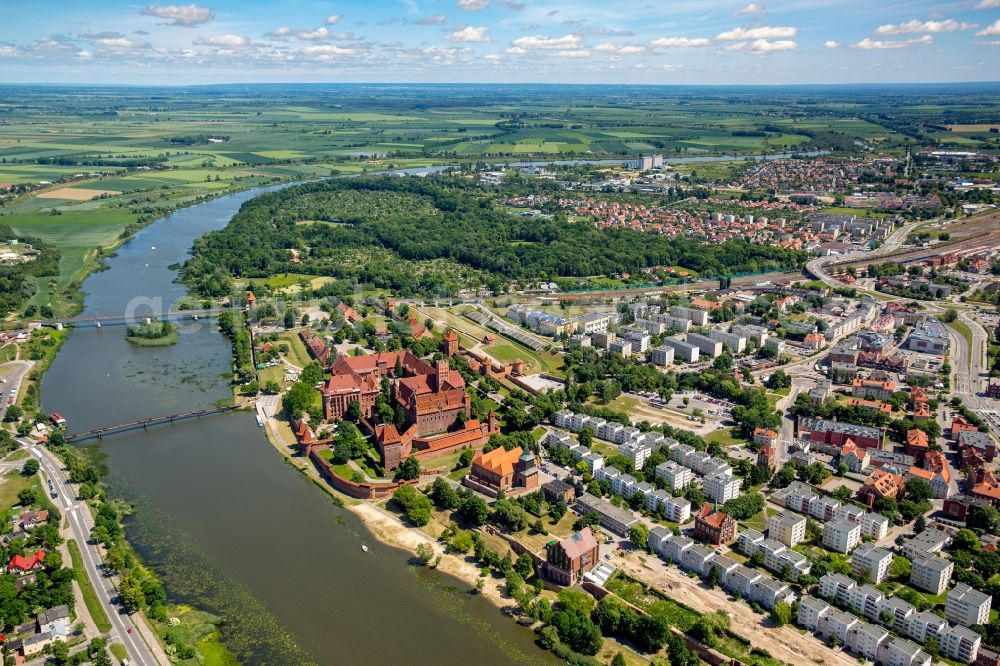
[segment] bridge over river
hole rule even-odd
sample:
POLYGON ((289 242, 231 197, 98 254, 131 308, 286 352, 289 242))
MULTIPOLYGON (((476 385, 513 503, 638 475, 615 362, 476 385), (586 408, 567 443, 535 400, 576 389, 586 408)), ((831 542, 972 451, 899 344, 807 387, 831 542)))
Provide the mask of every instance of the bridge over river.
POLYGON ((73 443, 81 442, 93 439, 103 439, 105 436, 140 429, 146 430, 157 425, 172 424, 179 421, 199 418, 231 411, 242 408, 241 404, 235 405, 215 406, 178 414, 154 417, 92 429, 67 435, 65 441, 73 443))

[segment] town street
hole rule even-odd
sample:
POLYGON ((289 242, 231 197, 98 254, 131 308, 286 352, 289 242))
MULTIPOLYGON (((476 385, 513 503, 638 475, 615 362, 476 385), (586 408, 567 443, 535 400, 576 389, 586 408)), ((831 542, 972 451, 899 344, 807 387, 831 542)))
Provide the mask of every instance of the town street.
POLYGON ((140 615, 128 616, 110 600, 118 592, 110 585, 111 580, 103 575, 102 570, 100 547, 90 542, 90 534, 93 524, 89 509, 85 504, 76 501, 76 490, 70 484, 61 462, 48 450, 25 439, 18 439, 39 462, 42 470, 51 481, 58 494, 57 505, 68 519, 70 536, 75 539, 80 549, 85 571, 112 625, 108 641, 123 643, 128 653, 130 663, 145 666, 165 665, 169 663, 166 655, 160 647, 152 631, 140 615))

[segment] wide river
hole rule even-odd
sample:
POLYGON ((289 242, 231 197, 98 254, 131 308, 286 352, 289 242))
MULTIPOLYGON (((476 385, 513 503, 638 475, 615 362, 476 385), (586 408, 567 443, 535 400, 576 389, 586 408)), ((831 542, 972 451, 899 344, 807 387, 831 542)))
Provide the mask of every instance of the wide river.
MULTIPOLYGON (((552 664, 556 658, 534 646, 532 633, 511 621, 457 580, 412 564, 406 552, 377 543, 351 513, 335 506, 328 496, 286 463, 269 444, 250 413, 232 413, 106 438, 101 445, 112 494, 133 501, 138 510, 127 522, 127 536, 147 564, 162 577, 173 602, 193 605, 220 615, 223 641, 241 662, 251 664, 552 664)), ((210 324, 182 334, 180 344, 165 349, 137 348, 126 342, 122 326, 75 329, 42 382, 44 408, 65 415, 71 432, 205 407, 229 396, 230 350, 228 341, 210 324)), ((166 307, 185 292, 169 266, 185 259, 194 238, 225 225, 243 202, 263 190, 235 194, 183 209, 148 226, 109 260, 109 270, 93 274, 84 282, 86 315, 132 312, 145 304, 166 307)))

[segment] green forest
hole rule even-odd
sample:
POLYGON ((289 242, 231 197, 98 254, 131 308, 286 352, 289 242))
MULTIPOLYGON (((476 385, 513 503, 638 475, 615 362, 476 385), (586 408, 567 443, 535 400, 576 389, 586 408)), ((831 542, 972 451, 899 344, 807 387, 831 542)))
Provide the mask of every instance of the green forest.
POLYGON ((0 245, 7 246, 22 251, 29 245, 34 250, 34 259, 22 262, 16 260, 0 264, 0 312, 7 313, 19 308, 25 301, 35 294, 38 277, 53 276, 58 275, 60 254, 56 248, 36 238, 19 236, 7 225, 0 224, 0 245), (17 240, 17 246, 12 245, 13 240, 17 240))
POLYGON ((207 234, 195 243, 192 257, 184 266, 184 277, 203 295, 219 295, 228 288, 227 278, 258 278, 289 272, 357 279, 405 295, 440 293, 438 286, 415 271, 412 263, 444 261, 480 272, 494 289, 513 283, 601 275, 615 275, 657 265, 680 265, 709 277, 735 272, 774 270, 798 267, 804 262, 805 253, 736 241, 710 246, 693 239, 672 239, 626 230, 600 230, 586 223, 570 222, 560 216, 540 219, 513 215, 495 203, 503 192, 485 191, 465 177, 444 175, 426 178, 371 177, 327 180, 265 194, 246 202, 225 229, 207 234))

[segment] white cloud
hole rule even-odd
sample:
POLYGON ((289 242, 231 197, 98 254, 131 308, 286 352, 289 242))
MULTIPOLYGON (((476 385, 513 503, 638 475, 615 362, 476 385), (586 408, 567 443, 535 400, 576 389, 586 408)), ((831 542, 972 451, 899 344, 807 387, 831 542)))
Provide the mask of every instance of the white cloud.
POLYGON ((573 49, 582 45, 582 37, 572 34, 568 34, 561 37, 547 37, 539 35, 521 37, 514 40, 513 46, 525 49, 573 49))
POLYGON ((924 35, 923 37, 904 40, 874 40, 866 38, 850 46, 852 48, 864 50, 899 49, 920 45, 926 45, 934 42, 932 35, 924 35))
POLYGON ((327 25, 334 25, 338 23, 342 19, 342 15, 330 15, 326 17, 324 23, 327 25))
POLYGON ((506 49, 505 50, 506 53, 514 55, 521 55, 527 53, 527 49, 521 47, 513 46, 506 49))
POLYGON ((489 4, 488 0, 458 0, 457 5, 460 8, 465 10, 476 11, 487 8, 489 4))
MULTIPOLYGON (((77 57, 83 60, 88 60, 92 58, 92 53, 86 50, 82 50, 77 53, 77 57)), ((2 47, 0 47, 0 54, 2 54, 2 47)))
POLYGON ((732 30, 718 34, 715 39, 721 41, 732 41, 781 38, 790 38, 797 35, 798 29, 790 26, 780 27, 762 26, 754 28, 738 27, 732 30))
POLYGON ((515 0, 498 0, 498 5, 505 8, 517 11, 523 10, 526 6, 524 3, 518 2, 515 0))
POLYGON ((496 53, 493 53, 483 56, 483 59, 490 61, 497 61, 501 59, 501 55, 496 53))
POLYGON ((764 5, 756 2, 751 2, 743 8, 733 12, 732 16, 736 17, 750 15, 759 14, 764 12, 764 5))
POLYGON ((300 39, 310 41, 325 39, 329 36, 329 32, 325 27, 320 27, 314 30, 299 30, 296 34, 300 39))
POLYGON ((301 49, 302 53, 309 56, 320 57, 348 56, 356 53, 355 49, 347 48, 329 44, 324 44, 320 45, 312 45, 306 46, 301 49))
POLYGON ((835 49, 840 47, 840 43, 836 41, 832 40, 827 40, 829 41, 824 42, 824 47, 830 49, 835 49))
POLYGON ((993 23, 988 26, 982 30, 976 33, 977 36, 995 36, 1000 35, 1000 18, 993 23))
POLYGON ((430 16, 416 20, 415 23, 419 25, 439 25, 444 23, 447 19, 447 14, 439 14, 430 16))
POLYGON ((20 53, 16 47, 9 45, 0 45, 0 57, 10 57, 18 55, 20 53))
POLYGON ((760 54, 764 54, 781 51, 794 50, 797 46, 797 42, 790 40, 781 40, 771 41, 764 39, 760 39, 753 41, 750 45, 750 49, 753 53, 760 54))
POLYGON ((454 42, 467 42, 472 43, 487 42, 491 39, 486 35, 488 27, 479 27, 468 26, 455 31, 446 37, 446 40, 454 42))
POLYGON ((975 5, 974 9, 991 9, 1000 8, 1000 0, 982 0, 976 5, 975 5))
POLYGON ((140 13, 145 16, 153 16, 170 20, 172 25, 190 27, 211 21, 214 16, 212 10, 192 3, 188 5, 169 5, 163 6, 152 4, 142 9, 140 13))
POLYGON ((97 46, 105 49, 118 51, 131 49, 135 47, 136 43, 126 38, 107 38, 94 40, 93 43, 97 46))
POLYGON ((698 47, 710 45, 710 40, 703 38, 671 37, 662 37, 652 40, 649 44, 650 47, 657 48, 669 48, 698 47))
POLYGON ((976 28, 979 24, 959 22, 952 19, 941 21, 930 21, 922 22, 918 20, 912 20, 897 24, 885 24, 878 27, 874 33, 878 35, 921 34, 951 32, 976 28))
POLYGON ((283 26, 275 29, 266 34, 266 36, 280 37, 284 37, 289 35, 292 31, 289 27, 283 26))
POLYGON ((556 56, 563 58, 586 58, 591 56, 590 52, 586 50, 580 49, 573 50, 560 50, 555 53, 556 56))
POLYGON ((645 52, 645 47, 633 45, 622 45, 606 42, 593 47, 595 51, 606 53, 615 53, 625 55, 633 55, 645 52))
POLYGON ((248 38, 240 35, 232 34, 223 34, 195 40, 195 44, 204 45, 232 47, 246 46, 249 42, 248 38))

